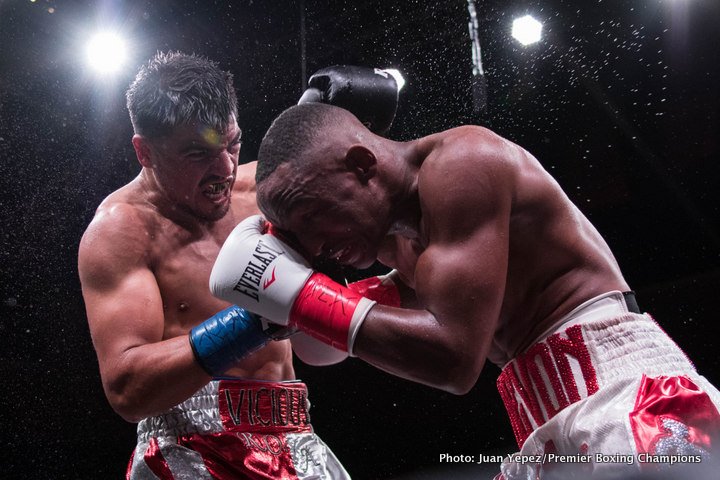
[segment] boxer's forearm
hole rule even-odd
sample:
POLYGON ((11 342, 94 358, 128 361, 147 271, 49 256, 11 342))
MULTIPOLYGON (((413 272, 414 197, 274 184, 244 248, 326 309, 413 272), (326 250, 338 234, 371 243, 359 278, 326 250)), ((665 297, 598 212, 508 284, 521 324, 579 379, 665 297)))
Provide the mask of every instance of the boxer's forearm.
POLYGON ((102 370, 103 384, 107 398, 115 411, 127 421, 136 422, 142 419, 162 412, 185 400, 210 381, 210 377, 199 365, 195 359, 186 334, 178 337, 155 343, 130 348, 118 356, 117 361, 102 370))
POLYGON ((387 372, 397 376, 456 394, 465 394, 473 387, 484 364, 484 356, 478 354, 478 350, 468 343, 469 339, 444 326, 428 311, 392 308, 376 305, 369 313, 355 340, 354 355, 387 372))

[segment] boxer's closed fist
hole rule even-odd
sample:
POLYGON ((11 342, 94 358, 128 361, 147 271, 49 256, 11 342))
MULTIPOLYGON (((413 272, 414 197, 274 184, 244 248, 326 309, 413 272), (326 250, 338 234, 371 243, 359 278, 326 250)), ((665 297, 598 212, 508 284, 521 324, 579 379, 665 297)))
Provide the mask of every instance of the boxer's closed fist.
POLYGON ((267 223, 261 216, 256 215, 246 219, 233 230, 219 253, 210 278, 210 289, 214 295, 257 314, 272 322, 283 325, 296 326, 310 335, 336 348, 351 352, 356 334, 367 313, 375 302, 339 284, 323 274, 313 271, 305 258, 277 237, 268 232, 267 223))
POLYGON ((299 100, 298 104, 309 102, 325 103, 346 109, 356 116, 367 128, 375 133, 382 134, 390 128, 396 113, 398 102, 398 88, 397 83, 393 76, 383 70, 375 68, 354 66, 332 66, 317 71, 309 79, 307 89, 299 100))

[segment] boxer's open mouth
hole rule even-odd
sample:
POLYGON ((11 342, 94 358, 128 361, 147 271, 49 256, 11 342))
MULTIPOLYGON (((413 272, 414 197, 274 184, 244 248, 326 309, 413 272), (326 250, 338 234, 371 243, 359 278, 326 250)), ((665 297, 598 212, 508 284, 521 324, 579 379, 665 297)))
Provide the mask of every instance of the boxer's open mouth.
POLYGON ((339 261, 342 257, 346 255, 350 249, 350 246, 348 245, 339 250, 333 252, 331 256, 332 259, 339 261))
POLYGON ((351 243, 340 247, 336 249, 332 249, 329 253, 329 258, 341 264, 347 264, 349 260, 354 259, 354 251, 355 245, 351 243))
POLYGON ((222 195, 228 191, 232 180, 226 180, 226 181, 208 184, 203 188, 203 192, 206 196, 213 197, 213 198, 222 195))

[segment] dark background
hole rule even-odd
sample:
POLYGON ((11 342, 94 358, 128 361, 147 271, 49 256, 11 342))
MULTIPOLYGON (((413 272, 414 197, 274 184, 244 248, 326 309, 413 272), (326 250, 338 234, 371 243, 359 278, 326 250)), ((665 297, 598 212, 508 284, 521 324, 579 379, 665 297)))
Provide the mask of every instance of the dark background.
MULTIPOLYGON (((158 50, 175 49, 207 55, 235 74, 244 139, 241 161, 253 161, 261 136, 277 114, 300 98, 302 80, 300 12, 305 9, 307 73, 337 63, 400 68, 408 80, 390 137, 403 140, 470 122, 487 126, 532 151, 609 241, 643 308, 651 312, 711 381, 720 382, 716 312, 720 285, 719 86, 720 3, 715 0, 477 1, 484 61, 488 82, 488 111, 473 112, 467 4, 465 0, 332 2, 328 0, 282 1, 0 1, 0 379, 0 477, 5 478, 121 478, 134 443, 134 427, 111 412, 102 392, 76 271, 77 244, 99 201, 140 172, 130 143, 131 127, 124 105, 124 91, 140 65, 158 50), (120 75, 99 79, 85 67, 83 47, 91 31, 109 25, 121 30, 132 44, 129 63, 120 75), (544 23, 544 40, 525 48, 509 36, 512 18, 530 12, 544 23)), ((298 375, 310 385, 315 428, 356 478, 434 478, 440 454, 496 454, 514 451, 514 439, 494 385, 497 367, 487 366, 474 390, 460 398, 391 377, 354 359, 324 370, 297 364, 298 375)), ((490 476, 481 467, 470 467, 471 476, 490 476)))

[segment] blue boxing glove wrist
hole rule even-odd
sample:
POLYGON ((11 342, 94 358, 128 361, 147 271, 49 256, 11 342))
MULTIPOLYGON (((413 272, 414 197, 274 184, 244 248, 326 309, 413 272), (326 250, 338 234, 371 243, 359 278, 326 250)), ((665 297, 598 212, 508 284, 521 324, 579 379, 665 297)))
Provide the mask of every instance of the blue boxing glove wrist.
POLYGON ((238 361, 263 347, 273 338, 268 330, 264 330, 260 317, 234 305, 217 313, 190 331, 189 338, 193 353, 200 366, 211 376, 217 376, 222 374, 238 361))

